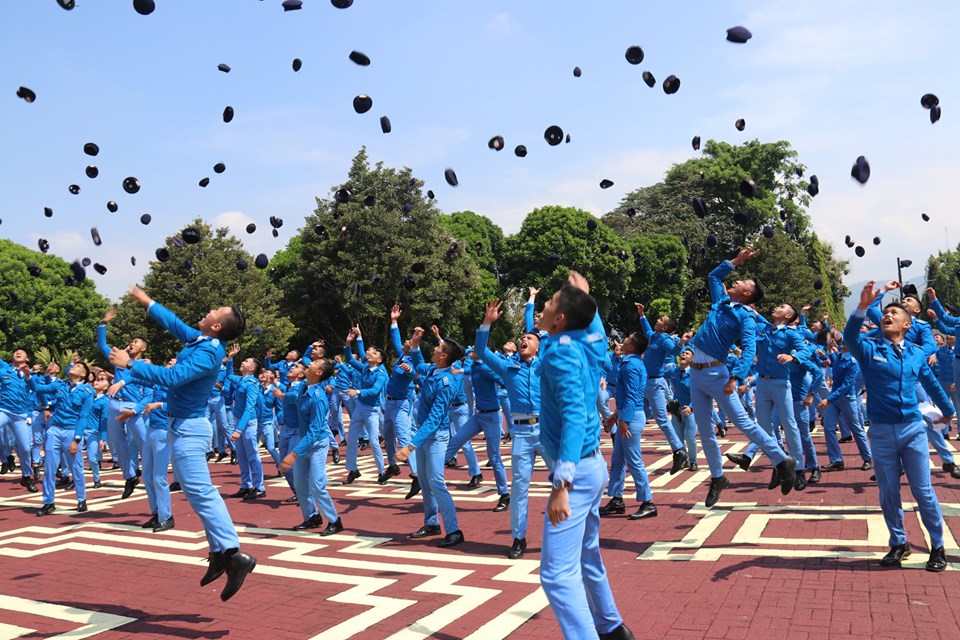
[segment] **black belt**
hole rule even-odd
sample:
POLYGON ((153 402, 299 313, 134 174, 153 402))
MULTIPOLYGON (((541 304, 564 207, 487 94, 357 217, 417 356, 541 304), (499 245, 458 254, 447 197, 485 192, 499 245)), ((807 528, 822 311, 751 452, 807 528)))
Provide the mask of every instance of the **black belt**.
POLYGON ((405 400, 407 399, 403 397, 396 397, 386 396, 386 400, 392 401, 405 400))
POLYGON ((496 409, 491 409, 483 410, 477 409, 474 413, 482 414, 495 412, 499 412, 501 410, 498 408, 496 409))
POLYGON ((453 403, 449 406, 452 407, 457 407, 462 406, 466 404, 466 402, 461 402, 457 403, 453 403))
POLYGON ((596 449, 582 456, 581 460, 598 455, 600 452, 599 448, 596 449))
POLYGON ((520 420, 512 420, 513 425, 531 425, 539 423, 539 418, 537 417, 535 418, 531 418, 520 420))
POLYGON ((767 380, 777 379, 773 376, 769 376, 761 374, 759 374, 760 378, 767 380))

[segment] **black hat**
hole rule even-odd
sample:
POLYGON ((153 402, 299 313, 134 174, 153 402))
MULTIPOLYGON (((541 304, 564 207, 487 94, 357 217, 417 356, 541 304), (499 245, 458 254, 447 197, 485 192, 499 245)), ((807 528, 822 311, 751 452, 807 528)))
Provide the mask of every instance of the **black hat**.
POLYGON ((363 66, 369 66, 371 62, 369 57, 363 53, 355 50, 349 54, 349 59, 358 65, 363 66))
POLYGON ((814 281, 813 286, 814 290, 819 290, 823 288, 823 283, 822 279, 819 278, 814 281))
POLYGON ((282 227, 284 221, 280 218, 275 216, 270 216, 269 221, 270 225, 275 229, 282 227))
POLYGON ((849 247, 852 243, 852 239, 850 235, 846 235, 845 238, 845 245, 846 243, 849 247))
POLYGON ((375 285, 380 284, 381 280, 380 276, 375 274, 371 277, 370 282, 371 280, 371 284, 375 285))
POLYGON ((138 193, 141 187, 140 181, 136 177, 130 176, 125 178, 122 184, 124 191, 129 194, 134 194, 138 193))
POLYGON ((96 272, 101 275, 104 275, 107 271, 107 267, 99 263, 94 263, 93 267, 96 272))
POLYGON ((595 219, 591 218, 587 221, 587 229, 590 231, 594 231, 597 227, 597 222, 595 219))
POLYGON ((34 102, 36 98, 35 92, 30 89, 22 86, 17 89, 16 95, 20 98, 24 100, 28 103, 34 102))
POLYGON ((261 253, 256 256, 255 261, 255 266, 260 269, 264 269, 268 266, 269 260, 266 255, 261 253))
POLYGON ((341 188, 336 191, 334 197, 336 202, 342 204, 349 203, 352 199, 352 193, 349 189, 341 188))
POLYGON ((603 255, 604 254, 608 253, 610 248, 608 243, 601 243, 600 247, 600 251, 603 255))
POLYGON ((270 231, 272 231, 272 235, 274 238, 278 238, 279 237, 279 233, 277 229, 275 228, 270 231))
POLYGON ((878 245, 881 244, 881 238, 879 237, 874 237, 873 239, 873 243, 874 245, 878 245))
POLYGON ((522 158, 527 156, 527 148, 523 145, 518 145, 515 149, 515 155, 522 158))
POLYGON ((928 222, 930 219, 929 215, 927 213, 923 213, 922 212, 921 217, 925 222, 928 222))
POLYGON ((700 149, 701 140, 699 135, 697 135, 693 137, 691 144, 692 144, 692 149, 696 151, 700 149))
POLYGON ((364 207, 373 207, 376 203, 376 199, 374 195, 369 195, 364 198, 363 203, 364 207))
POLYGON ((189 244, 197 244, 201 239, 201 235, 199 229, 192 227, 184 229, 181 233, 182 239, 189 244))
POLYGON ((97 156, 99 152, 99 148, 97 144, 92 142, 88 142, 83 146, 84 153, 90 156, 97 156))
POLYGON ((225 73, 229 73, 231 70, 230 66, 226 64, 222 63, 218 65, 218 70, 225 73))
POLYGON ((582 73, 581 69, 579 66, 575 66, 573 70, 573 75, 578 78, 581 77, 582 73))
POLYGON ((220 162, 216 164, 215 164, 213 168, 214 172, 218 174, 222 174, 225 170, 226 168, 224 163, 220 162))
POLYGON ((819 181, 816 175, 811 175, 809 182, 809 185, 807 189, 808 192, 811 197, 815 197, 819 192, 819 181))
POLYGON ((599 185, 601 189, 606 189, 614 185, 614 182, 608 179, 602 179, 599 185))
POLYGON ((779 214, 782 221, 786 221, 787 220, 791 217, 790 213, 786 210, 782 209, 779 214))
POLYGON ((234 110, 232 106, 226 106, 223 112, 223 122, 227 123, 231 122, 234 117, 234 110))
POLYGON ((868 180, 870 176, 870 166, 865 157, 861 155, 856 160, 851 170, 851 176, 861 184, 865 184, 868 180))
MULTIPOLYGON (((169 250, 164 247, 159 247, 155 252, 156 257, 158 261, 162 262, 166 262, 170 260, 170 255, 169 250)), ((132 258, 132 262, 135 263, 132 258)))
POLYGON ((498 135, 491 138, 488 142, 488 148, 498 151, 502 150, 504 147, 504 137, 498 135))
POLYGON ((858 245, 855 249, 855 252, 858 257, 862 257, 865 255, 865 251, 864 247, 858 245))
POLYGON ((101 246, 102 242, 98 229, 94 226, 90 231, 92 240, 96 246, 101 246))
POLYGON ((361 114, 366 113, 372 107, 373 101, 367 94, 358 94, 353 100, 353 107, 357 114, 361 114))
POLYGON ((936 95, 931 93, 926 93, 921 98, 921 104, 924 108, 929 109, 939 105, 939 100, 936 95))
POLYGON ((154 0, 134 0, 133 5, 136 12, 141 15, 150 15, 156 8, 154 0))
POLYGON ((49 241, 41 237, 38 241, 38 246, 39 250, 43 253, 47 253, 49 250, 49 241))
POLYGON ((762 234, 769 239, 773 238, 775 233, 774 228, 770 225, 765 225, 762 230, 762 234))
POLYGON ((76 195, 80 193, 80 189, 79 185, 74 184, 70 184, 72 185, 69 185, 68 189, 71 194, 76 195))
POLYGON ((186 245, 185 244, 183 240, 180 236, 172 236, 171 241, 177 248, 182 248, 186 245))
POLYGON ((298 58, 295 58, 292 62, 292 68, 294 72, 298 72, 302 67, 302 60, 298 58))
POLYGON ((256 336, 262 335, 262 334, 264 330, 262 327, 258 326, 252 329, 252 334, 256 336))
POLYGON ((675 75, 669 75, 663 82, 662 86, 665 93, 669 95, 675 93, 679 90, 681 82, 675 75))
POLYGON ((71 271, 76 282, 83 282, 86 278, 86 270, 80 262, 75 260, 70 266, 71 271))
POLYGON ((744 131, 746 124, 745 119, 741 118, 742 119, 738 119, 735 123, 735 126, 738 131, 744 131))
POLYGON ((553 125, 547 128, 544 133, 544 137, 548 144, 552 146, 559 145, 563 140, 564 134, 562 130, 559 126, 553 125))
POLYGON ((633 65, 638 65, 644 60, 644 53, 641 47, 634 45, 629 47, 628 47, 625 53, 626 60, 633 65))
POLYGON ((707 236, 706 241, 708 247, 716 247, 718 240, 715 234, 712 233, 707 236))
POLYGON ((547 256, 549 261, 555 264, 559 263, 560 259, 561 259, 559 254, 555 253, 552 253, 547 256))
POLYGON ((749 217, 747 212, 743 211, 738 211, 733 214, 733 219, 736 224, 742 225, 746 225, 749 221, 749 217))
POLYGON ((451 168, 446 168, 444 175, 446 181, 449 185, 455 187, 459 185, 458 180, 455 171, 451 168))
POLYGON ((751 32, 743 26, 739 26, 728 29, 726 39, 731 42, 736 43, 746 43, 752 36, 751 32))
POLYGON ((919 293, 917 288, 915 284, 911 283, 904 283, 902 287, 903 295, 906 296, 911 296, 915 297, 919 299, 919 293))
POLYGON ((246 231, 248 234, 252 234, 256 231, 256 227, 255 223, 249 223, 246 227, 246 231))
POLYGON ((39 265, 35 264, 27 264, 27 270, 30 275, 34 277, 38 276, 42 273, 42 269, 39 265))
POLYGON ((349 8, 353 4, 353 0, 331 0, 331 4, 336 8, 343 9, 349 8))
POLYGON ((382 116, 380 119, 380 123, 381 129, 384 134, 389 134, 392 130, 392 125, 390 119, 386 116, 382 116))
POLYGON ((427 193, 428 198, 431 199, 431 200, 435 198, 435 195, 433 191, 432 190, 428 190, 427 193))
POLYGON ((787 221, 785 225, 785 229, 788 234, 793 234, 794 230, 794 223, 791 221, 787 221))
POLYGON ((425 263, 421 262, 412 263, 411 270, 414 274, 419 274, 424 272, 426 267, 425 263))
POLYGON ((136 266, 136 257, 132 255, 130 259, 131 265, 136 266))
POLYGON ((567 144, 571 142, 571 135, 568 133, 567 132, 565 139, 565 143, 567 143, 567 144))
POLYGON ((406 202, 408 203, 404 203, 403 208, 402 206, 404 213, 408 213, 412 212, 413 207, 412 203, 406 202))
POLYGON ((745 179, 740 182, 739 189, 742 196, 749 198, 757 197, 758 189, 756 182, 752 179, 745 179))
POLYGON ((145 213, 140 216, 140 221, 143 225, 147 225, 151 223, 152 217, 149 213, 145 213))
POLYGON ((44 215, 49 218, 53 216, 53 212, 52 208, 48 207, 44 207, 44 215))
POLYGON ((201 188, 205 188, 209 185, 210 181, 209 177, 205 177, 199 181, 198 184, 201 188))
POLYGON ((85 173, 87 177, 92 179, 96 178, 99 174, 98 168, 94 165, 88 165, 85 169, 85 173))
POLYGON ((644 82, 647 86, 651 88, 655 86, 656 80, 653 74, 647 70, 642 73, 642 78, 644 82))
POLYGON ((75 0, 57 0, 58 4, 65 10, 71 10, 75 8, 75 0))
POLYGON ((248 265, 247 261, 245 259, 241 258, 236 261, 236 268, 241 271, 247 269, 248 265))
POLYGON ((285 12, 287 11, 300 10, 302 7, 302 0, 283 0, 282 5, 285 12))
POLYGON ((402 284, 405 289, 409 291, 412 291, 417 287, 415 278, 411 275, 407 275, 404 279, 402 284))
POLYGON ((941 115, 941 109, 938 104, 930 109, 929 117, 930 117, 931 124, 936 123, 940 119, 941 115))
POLYGON ((116 202, 111 200, 107 202, 106 206, 108 210, 112 213, 116 213, 118 210, 118 205, 116 202))
POLYGON ((693 207, 695 212, 698 216, 702 218, 706 217, 707 213, 704 201, 702 197, 698 196, 693 198, 693 207))
POLYGON ((625 213, 627 216, 632 218, 636 215, 637 211, 634 207, 630 207, 626 209, 625 213))

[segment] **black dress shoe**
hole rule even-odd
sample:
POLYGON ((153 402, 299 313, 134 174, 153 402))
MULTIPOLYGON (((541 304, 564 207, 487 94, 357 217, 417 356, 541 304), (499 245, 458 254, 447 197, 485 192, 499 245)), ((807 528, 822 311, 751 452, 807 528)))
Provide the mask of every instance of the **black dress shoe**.
POLYGON ((807 486, 807 480, 805 474, 803 470, 796 471, 796 477, 794 487, 795 490, 799 491, 803 491, 807 486))
POLYGON ((228 454, 224 451, 221 451, 216 457, 215 462, 218 463, 220 462, 227 457, 228 454))
POLYGON ((454 532, 448 533, 438 545, 441 548, 449 548, 463 543, 465 539, 462 531, 458 529, 454 532))
POLYGON ((867 460, 863 463, 861 467, 862 472, 863 471, 872 470, 873 468, 872 461, 867 460))
POLYGON ((768 484, 768 490, 772 490, 776 488, 776 487, 780 485, 780 477, 778 469, 774 468, 771 478, 770 482, 768 484))
POLYGON ((517 559, 522 558, 526 549, 527 545, 525 538, 518 539, 514 537, 512 545, 506 556, 510 559, 517 559))
POLYGON ((359 440, 359 450, 362 451, 366 450, 369 446, 369 441, 367 440, 363 439, 359 440))
POLYGON ((151 529, 159 524, 158 513, 153 513, 151 518, 144 522, 140 527, 146 529, 151 529))
POLYGON ((509 509, 510 499, 510 493, 506 494, 501 494, 499 498, 498 504, 493 508, 492 512, 501 512, 509 509))
POLYGON ((478 474, 473 476, 472 476, 467 486, 471 488, 479 486, 483 480, 482 474, 478 474))
POLYGON ((808 484, 816 484, 821 480, 822 476, 821 472, 818 468, 811 471, 810 477, 808 480, 808 484))
POLYGON ((233 553, 227 552, 223 555, 226 566, 227 582, 220 596, 222 601, 226 601, 236 594, 242 586, 247 575, 253 571, 256 565, 256 559, 249 555, 235 550, 233 553))
POLYGON ((657 517, 657 508, 653 501, 644 501, 640 506, 637 512, 628 516, 628 520, 637 520, 657 517))
POLYGON ((169 491, 172 492, 177 492, 182 491, 182 487, 180 483, 178 482, 174 482, 169 485, 169 491))
POLYGON ((151 530, 155 533, 157 533, 169 530, 175 527, 175 521, 172 515, 171 517, 160 523, 151 530))
POLYGON ((910 556, 912 552, 910 548, 906 543, 902 545, 895 545, 890 548, 890 550, 880 561, 880 566, 900 566, 902 559, 910 556))
POLYGON ((945 550, 943 546, 931 550, 929 558, 925 566, 925 570, 929 572, 941 572, 945 570, 947 566, 945 555, 945 550))
POLYGON ((96 481, 93 485, 93 488, 96 489, 102 488, 102 484, 100 481, 96 481))
POLYGON ((953 479, 960 479, 960 468, 954 463, 944 463, 943 466, 943 471, 948 472, 953 479))
POLYGON ((332 462, 338 465, 341 459, 341 455, 338 448, 332 448, 331 451, 332 462))
POLYGON ((319 535, 324 537, 340 533, 342 532, 344 528, 342 524, 342 519, 338 518, 335 522, 330 522, 326 528, 322 531, 321 531, 319 535))
POLYGON ((32 493, 37 493, 38 489, 35 482, 33 478, 29 476, 25 476, 21 482, 22 486, 32 493))
POLYGON ((672 464, 669 474, 674 475, 688 465, 688 454, 686 450, 680 449, 672 453, 672 464))
POLYGON ((236 451, 231 451, 230 456, 230 463, 231 465, 235 465, 237 464, 237 460, 236 451))
POLYGON ((206 453, 206 461, 208 462, 212 459, 213 459, 216 454, 212 451, 206 453))
POLYGON ((262 498, 266 496, 265 490, 255 490, 252 489, 241 499, 245 501, 250 501, 262 498))
POLYGON ((750 467, 752 463, 752 458, 744 454, 736 453, 733 454, 729 453, 725 455, 728 460, 738 465, 742 470, 747 471, 750 467))
POLYGON ((778 464, 776 468, 780 478, 781 493, 785 495, 789 494, 794 488, 796 481, 796 459, 792 456, 788 455, 785 460, 778 464))
POLYGON ((417 539, 432 536, 440 535, 442 531, 440 525, 425 525, 408 536, 411 538, 417 539))
POLYGON ((600 640, 635 640, 635 637, 629 629, 624 623, 612 631, 607 633, 599 633, 598 636, 600 640))
POLYGON ((246 496, 253 489, 249 488, 241 488, 235 493, 230 495, 231 498, 242 498, 246 496))
POLYGON ((213 582, 223 574, 226 568, 222 554, 218 552, 210 552, 208 556, 208 568, 205 574, 200 581, 200 586, 205 586, 213 582))
POLYGON ((409 490, 405 497, 407 500, 411 499, 418 494, 421 490, 420 484, 417 476, 414 476, 412 479, 411 485, 409 490))
POLYGON ((62 476, 58 478, 55 484, 55 488, 63 488, 70 484, 71 480, 69 476, 62 476))
POLYGON ((617 515, 621 515, 625 514, 625 505, 621 497, 612 497, 607 504, 599 508, 599 516, 617 515))
POLYGON ((698 464, 695 462, 690 462, 687 468, 689 472, 694 472, 698 471, 698 464))
POLYGON ((87 504, 85 500, 78 501, 76 512, 83 513, 88 511, 88 509, 87 504))
POLYGON ((6 460, 2 460, 4 461, 0 464, 0 475, 4 475, 9 472, 9 468, 6 460))
POLYGON ((848 443, 853 441, 853 439, 852 435, 840 438, 838 442, 842 444, 843 443, 848 443))
POLYGON ((301 523, 292 527, 292 530, 299 531, 321 527, 323 523, 321 514, 317 513, 301 523))
POLYGON ((298 503, 298 498, 296 494, 295 493, 290 497, 288 498, 283 501, 285 503, 295 504, 298 503))
POLYGON ((722 491, 727 487, 729 483, 725 476, 719 476, 721 477, 712 478, 705 502, 705 506, 710 507, 714 506, 718 501, 722 491))
POLYGON ((824 472, 844 471, 845 467, 843 461, 838 461, 836 462, 831 462, 826 465, 821 465, 820 470, 824 472))
POLYGON ((722 425, 718 424, 717 427, 716 431, 716 435, 719 437, 725 437, 727 432, 727 430, 724 425, 722 425))
POLYGON ((397 476, 401 475, 401 471, 400 467, 396 464, 390 464, 385 471, 386 474, 388 474, 388 478, 397 476))
POLYGON ((377 484, 380 485, 385 485, 388 481, 390 476, 388 475, 386 471, 384 471, 384 473, 379 474, 377 480, 377 484))
POLYGON ((457 468, 458 464, 457 460, 456 458, 452 458, 445 461, 445 467, 448 468, 457 468))
POLYGON ((48 515, 52 513, 56 510, 54 504, 44 504, 41 508, 37 513, 37 516, 44 516, 48 515))
POLYGON ((345 484, 351 484, 362 475, 358 470, 348 471, 348 475, 345 481, 345 484))
POLYGON ((120 499, 125 499, 129 498, 132 494, 135 488, 140 482, 140 476, 135 476, 125 481, 125 487, 123 492, 120 499))

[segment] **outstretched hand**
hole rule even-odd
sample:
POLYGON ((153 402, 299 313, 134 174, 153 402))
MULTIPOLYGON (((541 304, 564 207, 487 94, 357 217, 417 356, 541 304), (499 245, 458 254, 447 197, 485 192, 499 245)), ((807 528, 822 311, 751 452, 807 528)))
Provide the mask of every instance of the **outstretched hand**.
POLYGON ((495 299, 485 305, 485 312, 483 324, 491 324, 497 320, 503 315, 502 309, 501 311, 502 303, 499 299, 495 299))
POLYGON ((752 248, 749 247, 742 249, 736 257, 730 261, 735 267, 737 267, 756 255, 757 255, 758 251, 752 248))
POLYGON ((391 309, 390 314, 390 319, 392 323, 396 323, 402 315, 402 310, 399 304, 395 304, 391 309))
POLYGON ((571 270, 569 273, 568 284, 589 294, 590 290, 590 285, 586 278, 578 272, 571 270))
POLYGON ((132 285, 129 290, 131 297, 145 307, 149 306, 152 300, 146 293, 143 289, 138 286, 132 285))
MULTIPOLYGON (((865 284, 861 292, 858 308, 862 310, 866 309, 878 299, 885 292, 885 288, 875 290, 876 281, 872 280, 865 284)), ((887 286, 894 282, 892 281, 887 286)))

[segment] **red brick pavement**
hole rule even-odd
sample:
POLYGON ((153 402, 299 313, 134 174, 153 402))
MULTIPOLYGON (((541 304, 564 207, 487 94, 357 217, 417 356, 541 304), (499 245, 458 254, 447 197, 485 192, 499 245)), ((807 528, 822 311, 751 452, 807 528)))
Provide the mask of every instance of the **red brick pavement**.
MULTIPOLYGON (((468 490, 466 468, 447 472, 467 542, 447 552, 435 548, 437 540, 413 541, 404 536, 423 522, 419 501, 404 501, 407 478, 396 478, 384 488, 376 485, 371 456, 361 456, 362 478, 353 485, 331 487, 346 528, 343 535, 322 539, 314 533, 296 534, 288 528, 302 519, 296 506, 281 502, 291 494, 282 479, 270 479, 266 499, 252 504, 228 499, 228 506, 241 531, 242 545, 260 561, 240 593, 226 604, 218 600, 222 581, 201 589, 197 583, 205 568, 206 546, 199 523, 180 493, 173 496, 177 528, 159 535, 138 527, 149 516, 142 487, 128 501, 119 501, 122 480, 116 472, 105 472, 105 488, 87 491, 91 512, 75 514, 72 492, 57 492, 58 512, 43 519, 33 516, 42 500, 19 489, 12 474, 0 478, 0 638, 94 637, 99 638, 311 638, 560 638, 558 626, 538 586, 537 565, 547 484, 545 469, 539 467, 534 478, 527 559, 513 563, 503 556, 510 541, 508 513, 490 513, 497 499, 488 468, 481 488, 468 490)), ((702 509, 708 473, 703 471, 666 476, 669 452, 655 428, 646 432, 645 454, 660 516, 636 523, 620 517, 603 520, 602 541, 604 558, 621 612, 638 638, 942 638, 960 638, 960 612, 950 605, 960 586, 956 541, 960 503, 956 483, 937 469, 933 474, 947 523, 949 570, 939 575, 921 571, 928 550, 917 515, 907 501, 907 526, 915 553, 904 570, 884 570, 876 562, 886 549, 886 535, 869 472, 856 470, 824 475, 823 483, 785 497, 766 488, 770 466, 762 459, 752 471, 729 470, 731 485, 715 509, 702 509)), ((215 481, 227 495, 238 487, 237 466, 210 464, 215 481)), ((735 434, 723 442, 724 451, 743 449, 743 439, 735 434)), ((329 467, 332 484, 345 476, 343 464, 329 467)))

